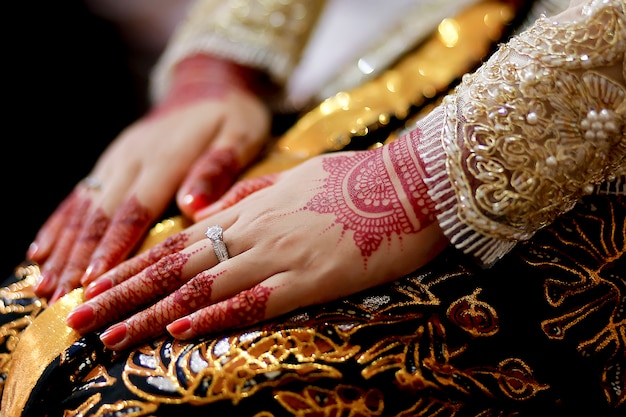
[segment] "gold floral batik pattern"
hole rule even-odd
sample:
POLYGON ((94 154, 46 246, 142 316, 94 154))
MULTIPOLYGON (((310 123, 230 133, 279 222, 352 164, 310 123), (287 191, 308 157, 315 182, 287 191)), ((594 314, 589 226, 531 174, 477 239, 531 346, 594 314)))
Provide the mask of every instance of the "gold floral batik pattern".
POLYGON ((307 308, 263 325, 215 335, 193 342, 181 342, 165 337, 127 352, 114 354, 101 346, 95 334, 87 335, 66 349, 42 376, 23 415, 76 416, 110 416, 228 415, 266 417, 289 416, 509 416, 568 415, 619 416, 626 403, 626 313, 623 306, 626 295, 626 196, 609 194, 587 196, 575 209, 515 249, 491 269, 481 269, 452 247, 427 266, 397 281, 323 306, 307 308))

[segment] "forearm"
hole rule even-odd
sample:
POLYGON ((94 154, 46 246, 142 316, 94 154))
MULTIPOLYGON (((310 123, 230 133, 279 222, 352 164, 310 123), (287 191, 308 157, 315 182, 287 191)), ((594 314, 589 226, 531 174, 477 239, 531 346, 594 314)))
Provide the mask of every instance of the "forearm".
POLYGON ((572 208, 578 199, 623 167, 626 150, 626 92, 624 62, 626 43, 626 7, 622 1, 614 0, 609 2, 585 2, 585 7, 579 4, 553 19, 544 19, 500 48, 477 72, 464 78, 460 86, 430 115, 417 125, 424 132, 420 150, 426 169, 429 192, 436 204, 440 227, 456 247, 475 256, 485 265, 490 265, 510 250, 518 241, 530 238, 537 230, 551 223, 556 217, 572 208))

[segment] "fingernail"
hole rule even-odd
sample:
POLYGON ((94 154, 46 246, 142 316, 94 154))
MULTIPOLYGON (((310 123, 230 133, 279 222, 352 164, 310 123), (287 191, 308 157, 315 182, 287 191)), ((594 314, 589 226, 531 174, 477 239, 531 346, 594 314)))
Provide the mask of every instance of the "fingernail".
POLYGON ((40 249, 36 242, 33 242, 29 245, 26 255, 28 259, 35 260, 37 256, 37 253, 40 249))
POLYGON ((166 326, 166 328, 171 335, 176 338, 181 339, 188 339, 192 337, 191 330, 191 318, 187 317, 183 317, 173 322, 166 326))
POLYGON ((206 207, 214 201, 207 192, 197 191, 192 191, 185 195, 183 199, 184 204, 188 209, 189 212, 194 213, 201 209, 206 207))
POLYGON ((101 334, 100 338, 103 343, 110 349, 114 350, 123 342, 125 338, 127 333, 127 329, 125 323, 119 323, 109 328, 101 334))
POLYGON ((103 268, 103 264, 101 260, 96 260, 90 263, 85 272, 81 278, 81 284, 86 285, 91 282, 101 274, 103 268))
POLYGON ((94 319, 94 313, 91 305, 84 304, 71 311, 68 315, 66 319, 66 324, 72 328, 79 331, 83 329, 89 328, 94 319))
POLYGON ((84 291, 84 295, 85 299, 90 299, 106 291, 112 287, 112 283, 110 279, 103 278, 99 280, 95 281, 88 285, 84 291))
POLYGON ((35 293, 39 295, 46 295, 52 291, 52 287, 54 280, 53 274, 49 272, 41 272, 37 283, 35 284, 34 289, 35 293))

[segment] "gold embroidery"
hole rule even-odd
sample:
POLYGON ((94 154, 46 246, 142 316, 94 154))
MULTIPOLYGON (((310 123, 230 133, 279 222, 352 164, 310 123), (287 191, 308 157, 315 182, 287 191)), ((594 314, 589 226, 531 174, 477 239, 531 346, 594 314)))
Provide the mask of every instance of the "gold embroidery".
POLYGON ((518 400, 522 400, 530 398, 536 395, 538 391, 549 389, 548 385, 538 383, 532 375, 532 369, 525 363, 518 359, 512 358, 504 361, 498 365, 498 370, 494 373, 502 391, 508 393, 510 397, 518 400))
POLYGON ((626 315, 624 311, 624 257, 626 253, 626 202, 619 200, 602 212, 611 213, 611 217, 596 215, 593 209, 584 216, 586 220, 597 225, 597 230, 603 230, 602 235, 589 235, 585 228, 581 228, 577 220, 564 222, 557 228, 550 228, 549 233, 556 242, 567 242, 566 251, 557 249, 563 245, 546 245, 539 248, 530 245, 525 257, 531 267, 546 269, 546 275, 560 278, 547 279, 545 283, 545 299, 558 315, 541 322, 544 333, 553 340, 564 340, 568 333, 576 328, 585 328, 585 324, 597 318, 606 324, 595 333, 579 340, 578 349, 582 356, 601 356, 607 358, 603 373, 604 390, 609 401, 616 406, 626 403, 626 372, 624 368, 624 352, 626 348, 626 315))
POLYGON ((277 386, 286 379, 328 378, 339 379, 341 375, 334 366, 324 363, 342 362, 355 355, 360 347, 341 345, 309 328, 270 332, 262 331, 241 334, 230 338, 222 338, 191 346, 186 343, 162 344, 146 346, 130 354, 123 375, 124 381, 131 391, 138 396, 155 402, 178 403, 208 403, 226 399, 236 402, 266 387, 277 386), (147 382, 155 388, 152 392, 136 385, 136 381, 147 382), (162 350, 168 350, 166 355, 160 354, 162 350), (160 360, 167 356, 167 362, 160 360), (181 363, 187 365, 180 368, 181 363), (179 373, 184 371, 184 377, 179 373))
POLYGON ((310 31, 325 1, 285 0, 266 0, 252 1, 230 0, 202 0, 194 3, 188 15, 188 21, 178 30, 162 56, 154 71, 154 94, 157 99, 163 96, 169 86, 169 79, 171 68, 184 57, 202 52, 218 56, 265 71, 280 85, 284 84, 288 76, 295 66, 310 31))
POLYGON ((626 6, 622 0, 598 1, 592 0, 580 21, 559 23, 543 17, 530 29, 502 46, 479 71, 465 77, 455 93, 444 100, 446 124, 442 140, 446 155, 447 185, 436 184, 437 192, 434 196, 442 209, 440 222, 455 245, 466 252, 477 255, 485 264, 491 264, 517 241, 527 239, 558 216, 572 208, 582 195, 592 192, 594 185, 615 174, 626 156, 626 92, 622 76, 626 46, 626 6))
MULTIPOLYGON (((32 289, 36 282, 40 274, 38 266, 34 265, 22 265, 16 268, 15 274, 19 281, 0 289, 0 316, 7 317, 16 316, 16 318, 0 325, 0 345, 3 349, 0 353, 0 378, 4 379, 4 376, 8 375, 13 361, 14 352, 21 337, 21 332, 26 329, 39 314, 47 305, 45 301, 37 298, 32 289)), ((0 396, 4 389, 4 381, 0 385, 0 396)))
POLYGON ((497 333, 499 326, 497 313, 495 309, 487 303, 478 300, 478 295, 481 289, 476 289, 473 294, 463 297, 451 304, 447 311, 448 318, 458 326, 474 336, 490 336, 497 333))
POLYGON ((339 415, 349 417, 372 416, 380 416, 384 410, 383 394, 377 389, 364 390, 358 387, 343 385, 338 385, 333 391, 316 387, 308 387, 300 392, 278 391, 275 395, 278 402, 294 416, 301 417, 331 417, 339 415))

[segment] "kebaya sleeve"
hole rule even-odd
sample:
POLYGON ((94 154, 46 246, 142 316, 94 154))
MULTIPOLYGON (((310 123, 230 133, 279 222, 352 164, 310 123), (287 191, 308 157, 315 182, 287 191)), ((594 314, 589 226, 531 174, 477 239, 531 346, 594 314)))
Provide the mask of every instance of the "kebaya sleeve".
POLYGON ((166 93, 170 85, 173 68, 181 61, 187 57, 200 54, 207 54, 264 72, 279 89, 283 86, 299 59, 311 31, 325 1, 292 0, 274 1, 253 0, 249 1, 235 0, 199 0, 191 4, 186 19, 178 27, 153 70, 151 81, 151 93, 153 101, 159 101, 166 93))
POLYGON ((476 72, 465 76, 455 91, 445 98, 442 104, 417 123, 421 131, 419 149, 426 170, 429 193, 436 203, 439 225, 454 246, 477 259, 484 266, 490 266, 507 253, 519 241, 528 239, 536 232, 572 208, 581 197, 592 192, 597 185, 624 170, 626 150, 626 63, 626 3, 622 0, 590 0, 553 18, 544 17, 500 47, 476 72))

